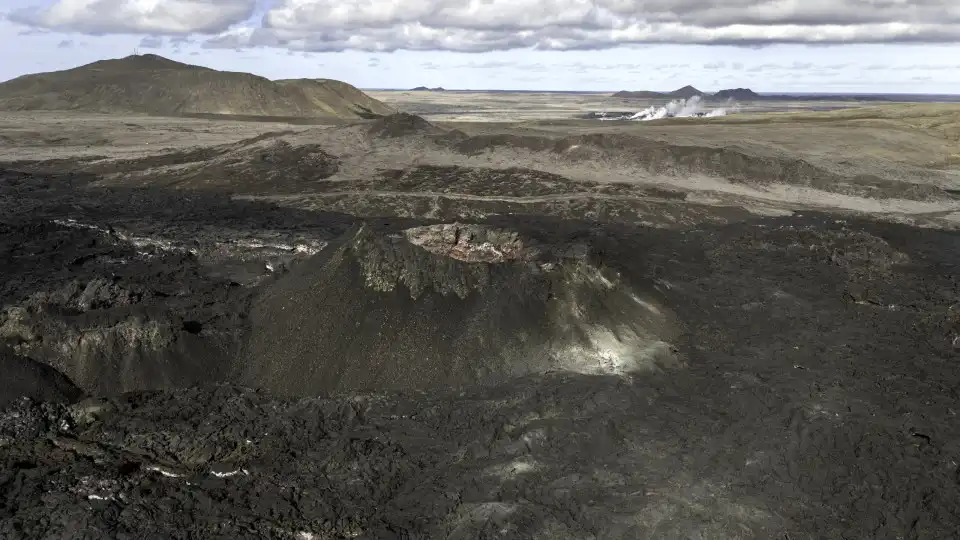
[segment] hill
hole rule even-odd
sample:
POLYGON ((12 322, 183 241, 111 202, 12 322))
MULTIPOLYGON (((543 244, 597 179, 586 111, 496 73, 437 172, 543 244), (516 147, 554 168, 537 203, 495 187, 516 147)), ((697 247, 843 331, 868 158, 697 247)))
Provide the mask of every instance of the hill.
POLYGON ((71 110, 108 113, 134 113, 173 116, 192 114, 213 114, 294 117, 352 118, 373 117, 393 113, 391 108, 350 85, 339 81, 324 79, 302 79, 273 81, 253 74, 221 71, 182 63, 151 54, 101 61, 62 71, 23 76, 0 84, 0 110, 71 110))
POLYGON ((675 99, 689 99, 696 96, 705 96, 704 92, 701 91, 692 86, 688 85, 667 94, 667 97, 675 99))
POLYGON ((629 98, 658 99, 662 99, 667 97, 667 94, 662 92, 648 91, 628 91, 625 90, 614 93, 612 97, 629 98))
POLYGON ((688 99, 695 96, 703 96, 706 94, 692 86, 688 85, 682 88, 669 92, 643 91, 620 91, 614 94, 613 97, 630 98, 655 99, 688 99))
POLYGON ((419 86, 410 90, 413 91, 426 91, 441 92, 446 90, 443 87, 439 87, 431 88, 424 86, 419 86))
POLYGON ((675 322, 665 306, 656 306, 644 288, 625 284, 596 265, 588 246, 558 236, 552 239, 526 232, 479 225, 452 223, 393 230, 361 226, 265 289, 256 301, 252 312, 253 327, 244 357, 236 364, 242 384, 290 396, 353 390, 417 390, 494 384, 527 374, 558 370, 602 374, 658 369, 680 362, 668 340, 676 336, 675 322))
POLYGON ((739 101, 744 101, 761 99, 760 95, 748 88, 736 88, 734 89, 727 89, 721 90, 712 96, 714 99, 731 99, 739 101))
POLYGON ((950 95, 888 94, 760 94, 748 88, 723 89, 713 94, 705 93, 691 86, 686 86, 680 89, 670 92, 640 91, 621 91, 614 93, 611 97, 656 100, 665 100, 688 99, 697 96, 710 100, 722 101, 731 99, 737 101, 809 101, 813 102, 822 101, 881 102, 890 101, 925 102, 956 102, 958 97, 950 95))

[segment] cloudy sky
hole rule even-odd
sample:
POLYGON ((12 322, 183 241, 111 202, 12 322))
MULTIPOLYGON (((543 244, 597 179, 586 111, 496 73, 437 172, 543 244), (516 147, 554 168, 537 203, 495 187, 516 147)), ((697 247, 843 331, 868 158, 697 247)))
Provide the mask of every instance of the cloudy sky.
POLYGON ((407 88, 421 85, 467 88, 587 90, 653 89, 670 90, 690 83, 706 91, 745 86, 759 91, 960 93, 960 0, 0 0, 0 81, 28 73, 63 69, 105 58, 126 56, 138 50, 212 68, 252 72, 272 78, 323 77, 340 79, 364 88, 407 88))

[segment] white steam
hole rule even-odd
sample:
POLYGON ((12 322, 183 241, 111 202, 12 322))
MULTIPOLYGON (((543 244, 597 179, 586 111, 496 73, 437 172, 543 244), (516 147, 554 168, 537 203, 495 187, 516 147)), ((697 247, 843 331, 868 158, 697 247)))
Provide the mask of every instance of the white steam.
POLYGON ((729 106, 711 109, 705 108, 701 96, 694 96, 688 99, 680 99, 671 101, 663 106, 652 106, 631 115, 610 116, 605 113, 597 113, 598 119, 603 120, 622 120, 645 121, 677 117, 717 117, 738 112, 739 106, 729 101, 729 106))

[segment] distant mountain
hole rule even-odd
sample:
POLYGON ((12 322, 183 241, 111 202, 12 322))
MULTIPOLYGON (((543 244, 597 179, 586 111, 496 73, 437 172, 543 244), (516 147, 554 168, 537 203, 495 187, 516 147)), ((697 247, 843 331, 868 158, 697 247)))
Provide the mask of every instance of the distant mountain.
MULTIPOLYGON (((720 90, 714 94, 704 93, 691 86, 686 86, 672 92, 634 91, 621 91, 614 93, 612 97, 654 100, 664 100, 689 99, 694 96, 699 96, 705 99, 719 101, 733 100, 738 101, 852 101, 874 102, 879 101, 895 101, 899 99, 909 98, 916 101, 917 95, 881 94, 802 94, 798 95, 782 94, 759 94, 748 88, 737 88, 720 90)), ((946 101, 955 101, 957 96, 928 96, 929 99, 920 101, 931 101, 935 98, 953 98, 946 101)))
POLYGON ((627 91, 625 90, 614 93, 612 97, 627 98, 656 99, 664 99, 668 97, 666 93, 651 91, 627 91))
POLYGON ((701 91, 692 86, 688 85, 667 94, 667 98, 668 97, 675 99, 689 99, 693 97, 706 95, 701 91))
POLYGON ((710 96, 704 96, 714 100, 727 100, 732 99, 736 101, 885 101, 890 100, 890 96, 882 95, 803 95, 775 94, 759 94, 748 88, 723 89, 710 96))
POLYGON ((100 61, 67 70, 23 76, 0 84, 0 110, 71 110, 110 113, 133 113, 163 115, 212 114, 288 117, 356 118, 384 116, 396 111, 345 82, 327 79, 297 79, 273 81, 253 74, 221 71, 177 62, 157 55, 148 54, 100 61))
POLYGON ((446 90, 442 87, 439 87, 431 88, 424 86, 419 86, 410 90, 413 91, 428 91, 441 92, 446 90))
POLYGON ((704 96, 704 93, 692 86, 688 85, 676 90, 669 92, 641 91, 620 91, 614 94, 613 97, 628 98, 655 99, 688 99, 695 96, 704 96))
POLYGON ((747 88, 736 88, 734 89, 727 89, 721 90, 712 96, 715 99, 724 99, 722 100, 732 99, 738 101, 749 101, 762 99, 762 96, 747 88))

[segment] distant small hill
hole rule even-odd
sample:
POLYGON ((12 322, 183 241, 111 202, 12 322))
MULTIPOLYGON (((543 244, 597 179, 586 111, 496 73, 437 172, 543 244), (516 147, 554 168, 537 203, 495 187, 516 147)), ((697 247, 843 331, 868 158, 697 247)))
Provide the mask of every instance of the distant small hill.
POLYGON ((672 92, 637 91, 621 91, 614 93, 611 97, 656 100, 690 99, 696 95, 708 100, 719 101, 733 100, 738 101, 863 101, 869 102, 878 101, 895 101, 903 97, 895 94, 851 94, 847 95, 833 94, 802 94, 798 95, 784 94, 759 94, 748 88, 737 88, 720 90, 714 94, 705 93, 691 86, 686 86, 672 92))
POLYGON ((750 89, 746 88, 737 88, 733 89, 728 89, 720 90, 712 96, 715 99, 731 99, 739 101, 748 101, 761 99, 761 96, 750 89))
POLYGON ((651 91, 627 91, 625 90, 614 93, 612 97, 627 98, 658 99, 662 99, 667 97, 666 93, 651 91))
POLYGON ((704 96, 704 93, 692 86, 688 85, 676 90, 669 92, 643 91, 620 91, 614 94, 613 97, 626 98, 653 99, 689 99, 695 96, 704 96))
POLYGON ((23 76, 0 84, 0 110, 70 110, 109 113, 135 113, 174 116, 192 114, 213 114, 284 117, 314 117, 351 119, 383 116, 396 111, 345 82, 326 79, 295 79, 274 81, 248 73, 220 71, 204 67, 180 63, 157 55, 147 54, 100 61, 67 70, 23 76))
POLYGON ((446 90, 443 87, 439 87, 431 88, 424 86, 419 86, 410 90, 413 91, 426 91, 441 92, 446 90))
POLYGON ((692 86, 688 85, 667 94, 667 98, 668 97, 675 99, 688 99, 699 96, 704 96, 705 94, 701 91, 692 86))

